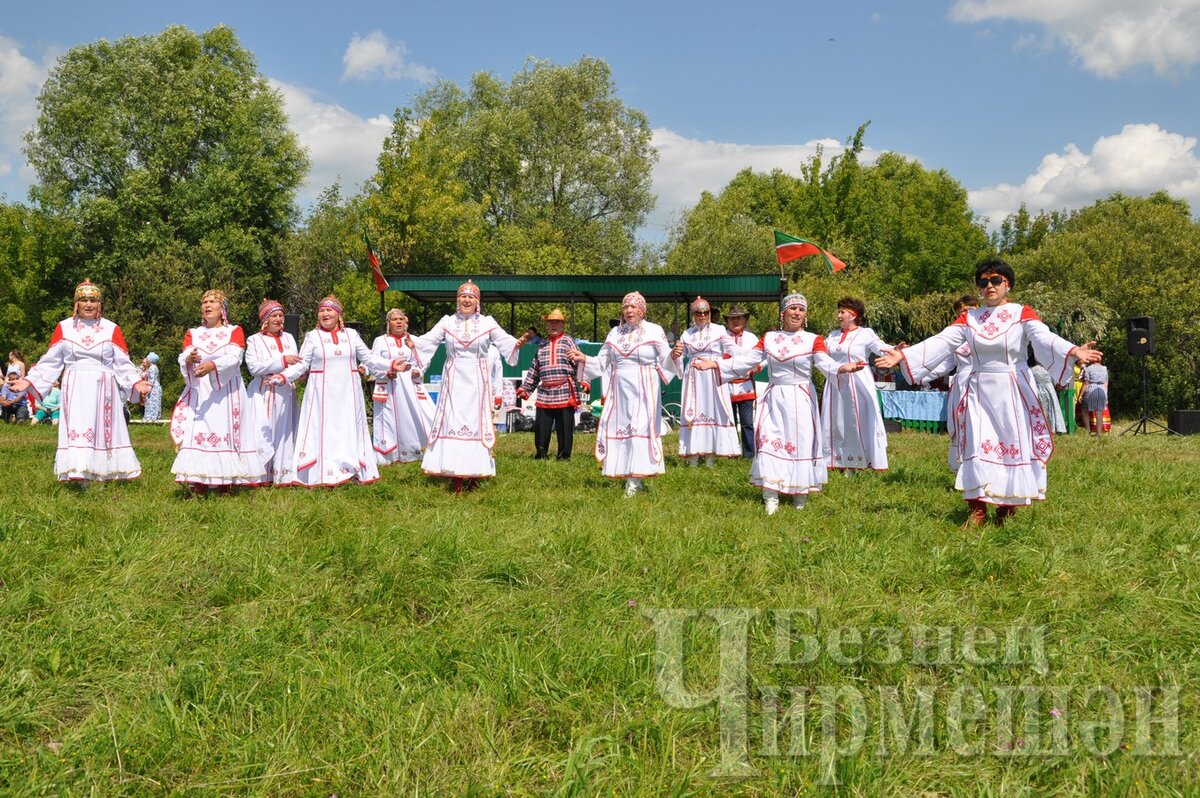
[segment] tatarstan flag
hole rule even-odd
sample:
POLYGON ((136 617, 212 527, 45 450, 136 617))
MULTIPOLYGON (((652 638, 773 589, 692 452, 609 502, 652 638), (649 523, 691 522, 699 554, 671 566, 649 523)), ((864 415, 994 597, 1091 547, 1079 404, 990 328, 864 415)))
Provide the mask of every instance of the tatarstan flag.
POLYGON ((846 268, 846 264, 826 250, 809 241, 786 234, 779 231, 774 231, 777 257, 781 265, 800 258, 813 255, 821 255, 824 259, 830 272, 833 273, 846 268))
POLYGON ((369 262, 376 286, 378 292, 382 292, 386 291, 388 287, 388 282, 384 276, 382 271, 380 258, 377 252, 373 247, 368 236, 364 233, 363 237, 368 250, 368 256, 369 262))

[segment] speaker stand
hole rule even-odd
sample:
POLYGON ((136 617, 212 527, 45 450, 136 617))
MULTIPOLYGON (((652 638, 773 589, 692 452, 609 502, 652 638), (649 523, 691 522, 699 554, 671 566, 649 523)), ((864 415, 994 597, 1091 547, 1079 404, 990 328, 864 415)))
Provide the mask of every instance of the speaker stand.
POLYGON ((1142 354, 1141 359, 1142 395, 1142 416, 1130 426, 1120 433, 1121 436, 1131 432, 1135 436, 1139 434, 1152 434, 1160 431, 1169 435, 1179 435, 1175 431, 1149 417, 1149 396, 1148 369, 1146 356, 1142 354), (1157 428, 1152 431, 1151 427, 1157 428))

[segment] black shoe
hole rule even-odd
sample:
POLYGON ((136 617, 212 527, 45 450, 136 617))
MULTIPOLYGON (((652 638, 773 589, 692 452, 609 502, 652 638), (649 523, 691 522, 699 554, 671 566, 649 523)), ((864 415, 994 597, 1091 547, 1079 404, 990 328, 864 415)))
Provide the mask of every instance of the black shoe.
POLYGON ((568 461, 571 459, 570 455, 558 455, 555 460, 562 461, 568 461))
POLYGON ((543 460, 548 459, 548 454, 545 452, 536 452, 533 459, 538 460, 543 460))

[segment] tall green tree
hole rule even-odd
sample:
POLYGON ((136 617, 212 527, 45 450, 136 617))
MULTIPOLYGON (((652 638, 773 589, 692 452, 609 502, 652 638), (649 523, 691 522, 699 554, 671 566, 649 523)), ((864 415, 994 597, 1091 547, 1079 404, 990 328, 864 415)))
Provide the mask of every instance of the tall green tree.
POLYGON ((1145 358, 1151 382, 1151 411, 1159 414, 1200 405, 1200 292, 1195 289, 1195 276, 1200 266, 1200 227, 1193 221, 1189 204, 1161 192, 1141 199, 1117 194, 1070 215, 1058 231, 1048 234, 1037 249, 1012 257, 1019 281, 1040 281, 1061 292, 1099 299, 1112 313, 1100 344, 1110 371, 1112 404, 1117 413, 1128 414, 1140 411, 1142 358, 1126 352, 1126 319, 1135 316, 1152 316, 1156 322, 1156 354, 1145 358))
MULTIPOLYGON (((930 170, 895 153, 884 153, 872 164, 862 164, 866 123, 848 139, 844 150, 827 161, 822 148, 798 167, 798 177, 776 169, 770 173, 740 172, 718 195, 704 195, 671 232, 670 269, 684 272, 767 271, 777 268, 770 231, 778 229, 815 240, 847 262, 852 272, 868 275, 864 289, 879 294, 904 296, 919 291, 960 291, 970 283, 974 263, 990 249, 987 234, 970 209, 964 188, 943 170, 930 170)), ((791 267, 801 273, 822 268, 814 262, 791 267)))
POLYGON ((622 271, 637 258, 635 232, 654 205, 650 173, 657 156, 650 145, 651 132, 646 116, 617 99, 610 69, 602 59, 585 58, 567 67, 532 59, 508 83, 488 73, 475 74, 467 91, 447 82, 436 85, 396 115, 392 136, 387 140, 366 205, 388 260, 414 272, 483 270, 496 273, 622 271))
POLYGON ((71 311, 71 287, 60 266, 72 231, 70 225, 33 208, 18 204, 0 203, 0 351, 18 347, 29 357, 34 357, 44 349, 53 325, 71 311))
POLYGON ((280 247, 294 220, 294 193, 307 170, 307 158, 287 124, 279 95, 273 91, 231 29, 223 26, 199 34, 182 27, 169 27, 160 34, 101 41, 71 49, 57 62, 39 97, 40 116, 27 138, 26 153, 39 178, 31 194, 45 211, 72 224, 73 232, 62 266, 73 280, 87 276, 106 287, 106 310, 131 331, 131 344, 144 333, 160 340, 194 321, 200 290, 214 285, 229 292, 241 317, 268 291, 279 285, 282 263, 280 247))

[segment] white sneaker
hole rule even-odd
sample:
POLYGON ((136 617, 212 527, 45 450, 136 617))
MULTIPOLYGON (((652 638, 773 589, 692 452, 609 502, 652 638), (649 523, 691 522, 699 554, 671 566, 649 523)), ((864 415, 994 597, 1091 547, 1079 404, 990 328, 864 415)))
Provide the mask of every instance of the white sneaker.
POLYGON ((767 515, 770 516, 776 514, 779 508, 779 501, 777 497, 773 497, 764 499, 765 510, 767 515))
POLYGON ((793 508, 797 510, 802 510, 806 506, 807 498, 807 494, 795 494, 792 500, 793 508))
POLYGON ((639 484, 631 479, 627 480, 624 492, 624 498, 633 498, 639 490, 639 484))

